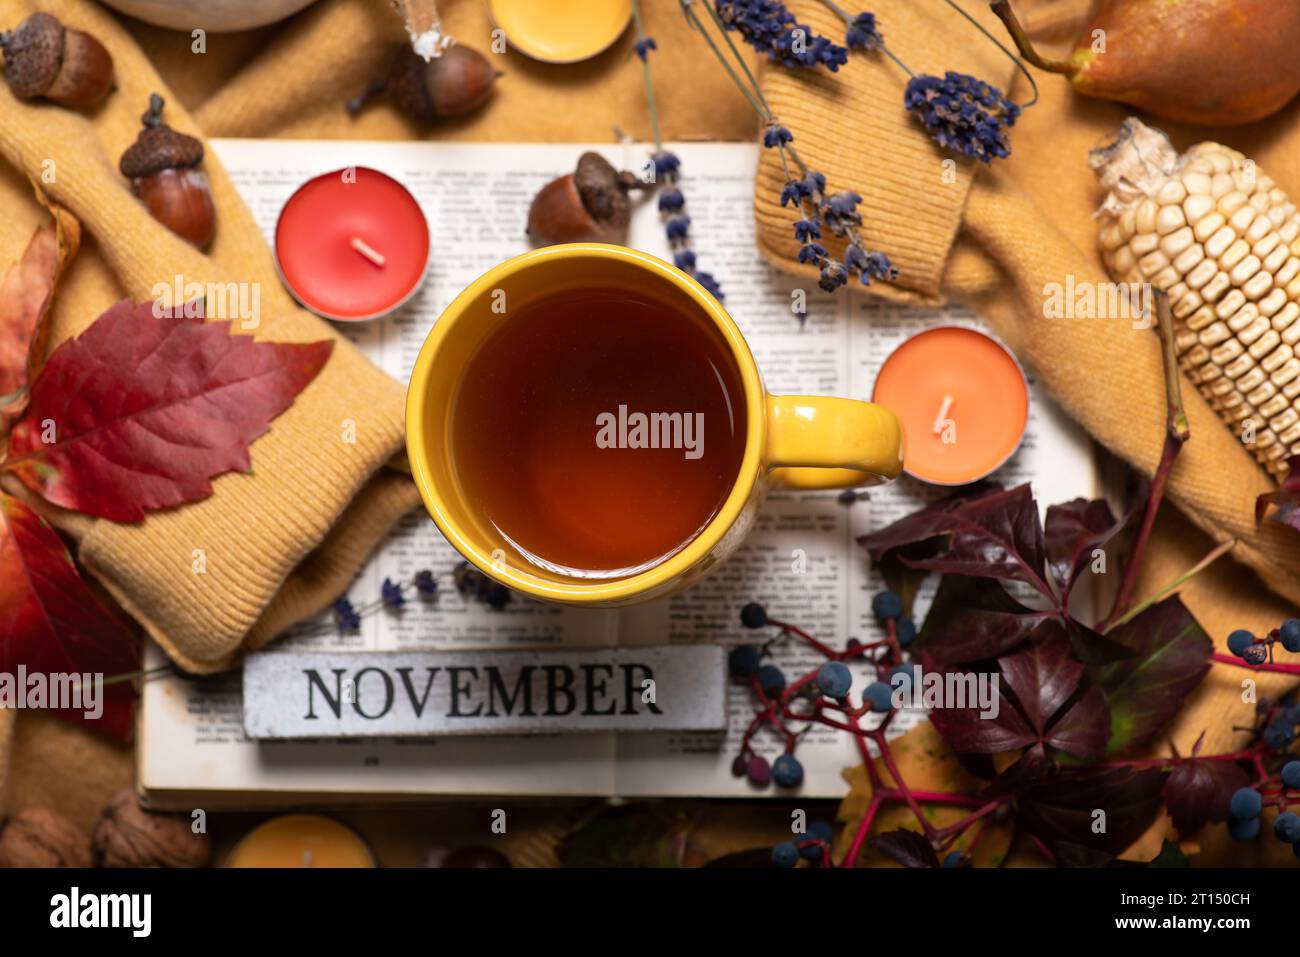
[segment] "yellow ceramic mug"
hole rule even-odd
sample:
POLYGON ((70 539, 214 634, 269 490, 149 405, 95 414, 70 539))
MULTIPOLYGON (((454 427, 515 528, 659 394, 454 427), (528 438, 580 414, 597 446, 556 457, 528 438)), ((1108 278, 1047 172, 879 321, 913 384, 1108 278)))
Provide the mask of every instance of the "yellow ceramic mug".
POLYGON ((896 416, 879 405, 841 398, 768 395, 745 339, 719 302, 684 272, 652 256, 624 247, 592 243, 553 246, 535 250, 500 264, 466 287, 440 316, 416 359, 408 390, 406 416, 407 444, 413 475, 429 513, 448 540, 477 568, 509 587, 541 599, 587 605, 620 605, 661 597, 694 582, 734 550, 750 528, 768 487, 826 489, 878 483, 898 476, 902 463, 902 436, 896 416), (690 542, 650 569, 621 579, 570 579, 502 558, 506 551, 465 500, 453 470, 450 422, 462 371, 475 351, 507 315, 491 307, 503 294, 511 309, 563 292, 609 286, 646 291, 706 320, 726 341, 743 386, 748 426, 741 465, 730 492, 715 516, 690 542))

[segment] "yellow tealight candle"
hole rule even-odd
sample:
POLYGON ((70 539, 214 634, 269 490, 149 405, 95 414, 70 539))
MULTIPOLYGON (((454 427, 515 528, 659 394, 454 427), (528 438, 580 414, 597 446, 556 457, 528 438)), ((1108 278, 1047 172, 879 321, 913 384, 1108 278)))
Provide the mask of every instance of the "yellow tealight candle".
POLYGON ((264 822, 245 836, 229 855, 225 866, 236 868, 285 868, 308 867, 331 868, 362 868, 375 867, 376 863, 370 849, 357 834, 339 822, 324 816, 309 814, 290 814, 264 822))
POLYGON ((506 40, 512 47, 533 58, 554 63, 572 63, 595 56, 614 43, 629 23, 632 12, 632 0, 489 0, 490 14, 497 27, 504 31, 506 40))

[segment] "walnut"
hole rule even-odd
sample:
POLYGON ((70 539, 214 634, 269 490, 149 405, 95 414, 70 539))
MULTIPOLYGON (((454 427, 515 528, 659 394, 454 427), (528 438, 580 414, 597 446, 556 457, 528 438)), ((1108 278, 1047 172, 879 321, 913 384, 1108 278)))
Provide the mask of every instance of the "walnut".
POLYGON ((204 867, 211 857, 211 843, 207 835, 193 833, 189 818, 183 815, 155 813, 141 808, 134 793, 128 789, 118 793, 104 810, 92 834, 96 863, 108 867, 204 867))
POLYGON ((84 832, 58 813, 43 807, 32 807, 13 817, 0 833, 0 867, 30 868, 37 867, 88 867, 92 864, 90 842, 84 832))

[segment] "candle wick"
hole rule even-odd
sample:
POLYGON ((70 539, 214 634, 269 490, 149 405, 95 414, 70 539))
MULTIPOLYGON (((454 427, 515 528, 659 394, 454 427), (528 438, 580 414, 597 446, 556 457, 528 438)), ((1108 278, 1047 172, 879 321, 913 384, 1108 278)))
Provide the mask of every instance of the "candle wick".
POLYGON ((948 421, 948 415, 954 401, 952 395, 944 395, 941 405, 932 427, 932 431, 936 434, 941 433, 944 429, 948 421))
POLYGON ((373 264, 379 267, 383 267, 386 263, 386 257, 381 253, 376 250, 360 238, 355 236, 350 239, 350 246, 373 264))

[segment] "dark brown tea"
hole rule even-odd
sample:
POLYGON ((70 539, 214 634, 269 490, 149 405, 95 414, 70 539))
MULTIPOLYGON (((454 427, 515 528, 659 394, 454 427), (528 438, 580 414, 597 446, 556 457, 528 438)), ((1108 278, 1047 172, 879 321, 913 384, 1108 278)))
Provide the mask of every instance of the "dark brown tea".
POLYGON ((465 367, 452 410, 452 460, 463 499, 499 536, 503 547, 541 573, 587 579, 623 578, 654 566, 683 547, 716 515, 737 480, 747 433, 745 394, 736 363, 721 335, 704 321, 639 293, 610 288, 563 292, 512 312, 487 338, 465 367))

